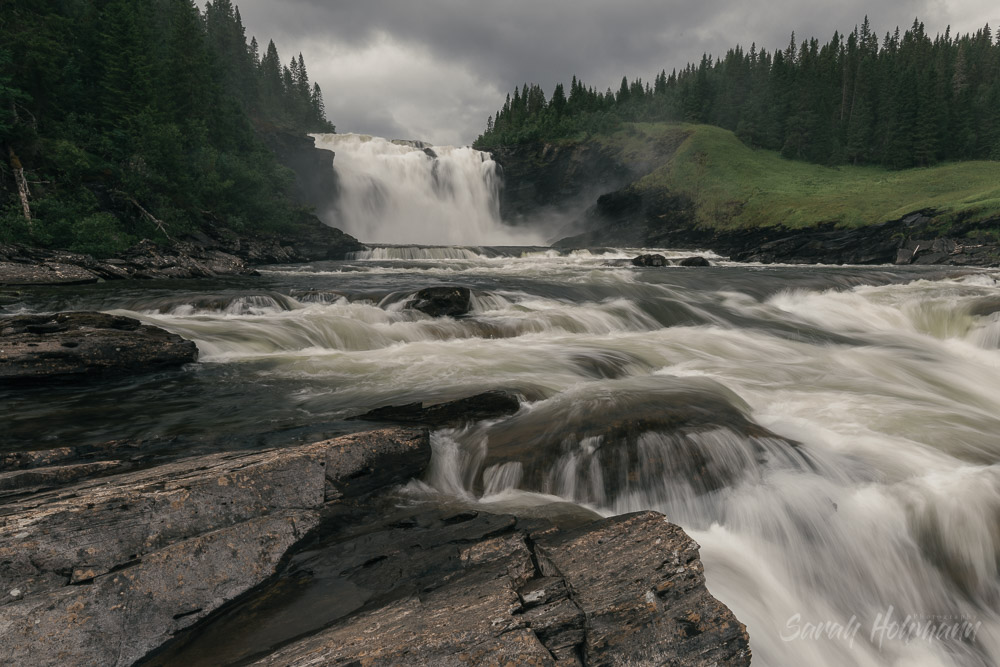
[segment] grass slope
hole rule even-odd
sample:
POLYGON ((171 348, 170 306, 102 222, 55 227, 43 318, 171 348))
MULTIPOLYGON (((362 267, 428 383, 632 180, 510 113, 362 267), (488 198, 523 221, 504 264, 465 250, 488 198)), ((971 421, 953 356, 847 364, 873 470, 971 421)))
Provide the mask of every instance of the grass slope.
POLYGON ((731 132, 714 126, 655 123, 635 123, 595 140, 618 154, 625 163, 650 165, 651 171, 631 186, 639 192, 649 194, 664 190, 689 196, 697 205, 698 224, 710 227, 731 228, 776 225, 799 228, 829 221, 848 228, 895 219, 917 210, 934 209, 940 222, 946 225, 955 219, 982 220, 1000 215, 1000 162, 990 161, 963 162, 895 172, 876 167, 826 167, 782 158, 777 152, 749 148, 731 132))

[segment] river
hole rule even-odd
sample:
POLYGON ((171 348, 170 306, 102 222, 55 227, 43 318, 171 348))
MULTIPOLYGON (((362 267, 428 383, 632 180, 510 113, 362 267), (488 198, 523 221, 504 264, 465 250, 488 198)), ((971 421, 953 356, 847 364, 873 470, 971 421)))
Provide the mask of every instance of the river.
POLYGON ((136 317, 196 341, 201 361, 185 369, 76 388, 25 389, 0 393, 6 412, 0 446, 6 450, 127 440, 165 457, 219 449, 282 446, 357 429, 344 419, 382 405, 453 399, 500 387, 520 395, 521 411, 498 422, 434 432, 432 470, 404 491, 416 499, 466 502, 513 513, 569 501, 605 515, 655 508, 683 527, 700 544, 709 589, 747 625, 758 665, 1000 665, 1000 464, 1000 273, 939 268, 753 266, 720 261, 707 268, 634 268, 627 262, 637 248, 563 254, 538 248, 384 247, 338 262, 266 267, 259 278, 117 284, 27 290, 21 310, 95 309, 136 317), (461 319, 433 318, 403 307, 415 290, 443 283, 473 288, 473 313, 461 319))

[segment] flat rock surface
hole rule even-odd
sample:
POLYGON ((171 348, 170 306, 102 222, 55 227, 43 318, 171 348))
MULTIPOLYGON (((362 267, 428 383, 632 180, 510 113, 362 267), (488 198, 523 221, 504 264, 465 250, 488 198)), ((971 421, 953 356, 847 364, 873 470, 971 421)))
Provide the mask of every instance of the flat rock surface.
MULTIPOLYGON (((85 481, 0 506, 0 664, 62 665, 71 664, 130 665, 190 625, 272 576, 290 548, 319 523, 323 506, 331 498, 353 498, 367 488, 360 480, 377 479, 377 485, 390 485, 408 480, 425 469, 431 453, 426 432, 409 429, 384 429, 287 449, 194 457, 154 468, 85 481)), ((30 473, 41 474, 50 468, 36 466, 30 473)))
MULTIPOLYGON (((697 545, 661 515, 647 512, 594 522, 566 531, 542 521, 528 522, 472 511, 449 516, 423 512, 361 535, 345 536, 318 550, 298 568, 335 571, 357 596, 356 610, 315 633, 267 653, 252 664, 283 667, 328 664, 396 665, 401 664, 465 665, 588 665, 592 664, 749 665, 750 653, 746 629, 706 590, 697 545), (364 554, 381 554, 365 562, 364 554)), ((159 664, 200 665, 201 646, 210 651, 215 635, 159 664)), ((239 628, 239 618, 230 618, 226 629, 239 628)))
POLYGON ((93 312, 70 312, 47 315, 25 315, 0 317, 0 383, 32 382, 101 375, 145 372, 197 361, 197 348, 194 343, 154 326, 144 325, 136 319, 93 312))

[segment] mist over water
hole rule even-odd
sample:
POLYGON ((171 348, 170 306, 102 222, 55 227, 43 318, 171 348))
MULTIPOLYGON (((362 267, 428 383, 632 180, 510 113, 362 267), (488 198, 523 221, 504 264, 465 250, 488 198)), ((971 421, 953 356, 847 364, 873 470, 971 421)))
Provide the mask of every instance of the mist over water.
POLYGON ((500 179, 496 164, 489 154, 468 147, 434 146, 418 142, 390 141, 382 138, 352 134, 314 134, 317 147, 334 151, 336 155, 334 163, 340 186, 336 221, 344 230, 365 242, 384 243, 523 245, 532 245, 542 242, 540 236, 525 229, 516 229, 502 224, 499 213, 499 195, 500 179))

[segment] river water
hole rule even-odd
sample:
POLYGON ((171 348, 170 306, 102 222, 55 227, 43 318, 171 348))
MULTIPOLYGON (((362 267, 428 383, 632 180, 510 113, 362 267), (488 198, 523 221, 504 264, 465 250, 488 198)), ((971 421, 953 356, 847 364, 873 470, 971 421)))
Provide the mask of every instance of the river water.
POLYGON ((346 261, 267 267, 261 277, 202 282, 112 284, 27 291, 20 310, 96 309, 140 318, 196 341, 202 358, 186 369, 72 389, 36 389, 0 392, 6 410, 0 445, 5 450, 129 440, 163 455, 303 442, 356 429, 346 418, 382 405, 454 399, 499 387, 521 396, 521 412, 500 421, 434 432, 432 470, 405 490, 416 498, 467 502, 514 513, 568 500, 605 516, 648 508, 661 511, 700 543, 709 589, 747 625, 757 665, 1000 665, 1000 273, 936 268, 751 266, 719 261, 709 268, 632 268, 633 249, 568 254, 539 249, 385 247, 346 261), (432 318, 403 307, 413 291, 438 284, 463 284, 474 289, 473 312, 463 319, 432 318))

